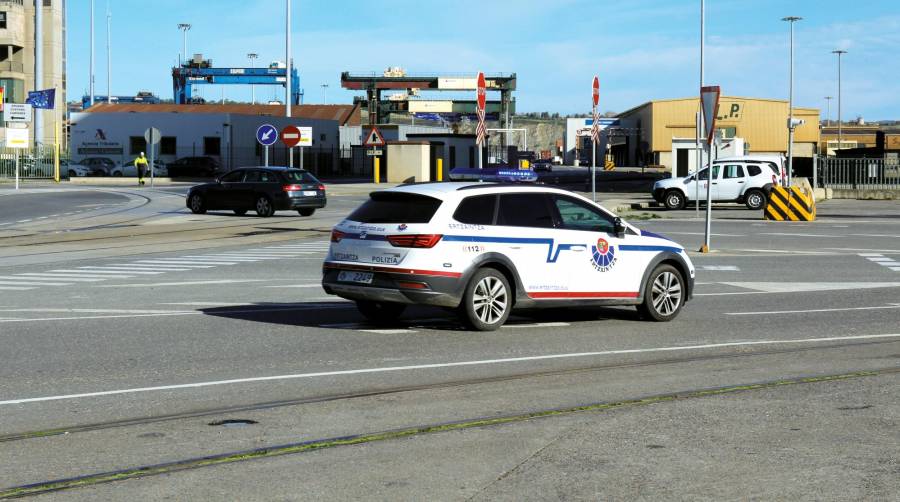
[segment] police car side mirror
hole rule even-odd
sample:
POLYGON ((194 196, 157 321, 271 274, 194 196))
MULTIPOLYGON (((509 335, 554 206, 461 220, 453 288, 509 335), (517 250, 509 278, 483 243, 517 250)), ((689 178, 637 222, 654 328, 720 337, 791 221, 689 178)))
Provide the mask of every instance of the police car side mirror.
POLYGON ((614 221, 614 232, 617 238, 624 238, 626 233, 626 228, 621 219, 622 218, 616 218, 614 221))

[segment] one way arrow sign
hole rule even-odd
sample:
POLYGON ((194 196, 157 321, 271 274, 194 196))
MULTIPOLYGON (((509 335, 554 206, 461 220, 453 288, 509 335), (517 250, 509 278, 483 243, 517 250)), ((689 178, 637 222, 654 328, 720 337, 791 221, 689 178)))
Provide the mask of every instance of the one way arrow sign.
POLYGON ((377 128, 373 127, 370 131, 366 138, 364 142, 364 146, 371 147, 380 147, 386 144, 384 139, 380 132, 377 128))

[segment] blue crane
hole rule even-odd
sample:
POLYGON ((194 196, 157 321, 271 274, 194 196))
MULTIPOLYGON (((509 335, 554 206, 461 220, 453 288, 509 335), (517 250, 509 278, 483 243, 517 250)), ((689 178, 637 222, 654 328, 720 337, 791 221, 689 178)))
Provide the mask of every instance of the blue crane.
MULTIPOLYGON (((174 98, 176 104, 188 104, 194 102, 192 91, 192 86, 213 84, 222 85, 275 85, 286 86, 287 69, 274 64, 269 67, 259 68, 212 68, 212 60, 191 60, 179 67, 175 67, 172 71, 174 98)), ((302 101, 303 91, 299 89, 299 76, 296 68, 291 68, 291 83, 292 105, 299 105, 302 101)))

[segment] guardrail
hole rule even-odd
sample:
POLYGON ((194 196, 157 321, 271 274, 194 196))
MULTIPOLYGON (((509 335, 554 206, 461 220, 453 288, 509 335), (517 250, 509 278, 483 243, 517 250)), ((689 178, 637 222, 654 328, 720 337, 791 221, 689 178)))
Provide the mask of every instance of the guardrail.
POLYGON ((859 159, 827 158, 820 164, 820 177, 823 187, 837 189, 890 190, 900 190, 900 166, 895 163, 889 163, 882 159, 869 159, 865 158, 859 159))

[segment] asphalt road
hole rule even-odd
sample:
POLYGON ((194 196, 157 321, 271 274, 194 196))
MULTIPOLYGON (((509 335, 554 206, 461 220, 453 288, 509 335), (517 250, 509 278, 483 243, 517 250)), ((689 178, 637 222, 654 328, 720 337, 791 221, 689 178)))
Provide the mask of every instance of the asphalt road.
MULTIPOLYGON (((165 190, 108 189, 64 194, 88 205, 104 203, 62 220, 37 220, 0 227, 0 459, 0 496, 22 494, 29 483, 52 499, 442 499, 893 499, 900 488, 900 203, 836 200, 819 206, 820 221, 803 224, 772 223, 736 206, 716 208, 712 254, 691 254, 698 268, 697 296, 674 323, 640 322, 632 308, 523 312, 497 333, 468 333, 443 309, 412 308, 395 327, 369 326, 350 303, 325 294, 318 286, 329 228, 363 199, 357 192, 332 195, 328 207, 309 219, 287 213, 268 219, 220 214, 192 215, 183 208, 182 187, 165 190), (86 476, 77 482, 51 482, 86 476)), ((700 247, 703 225, 690 210, 670 213, 635 212, 637 226, 669 236, 692 250, 700 247)), ((58 198, 23 194, 0 197, 0 214, 58 198)))

